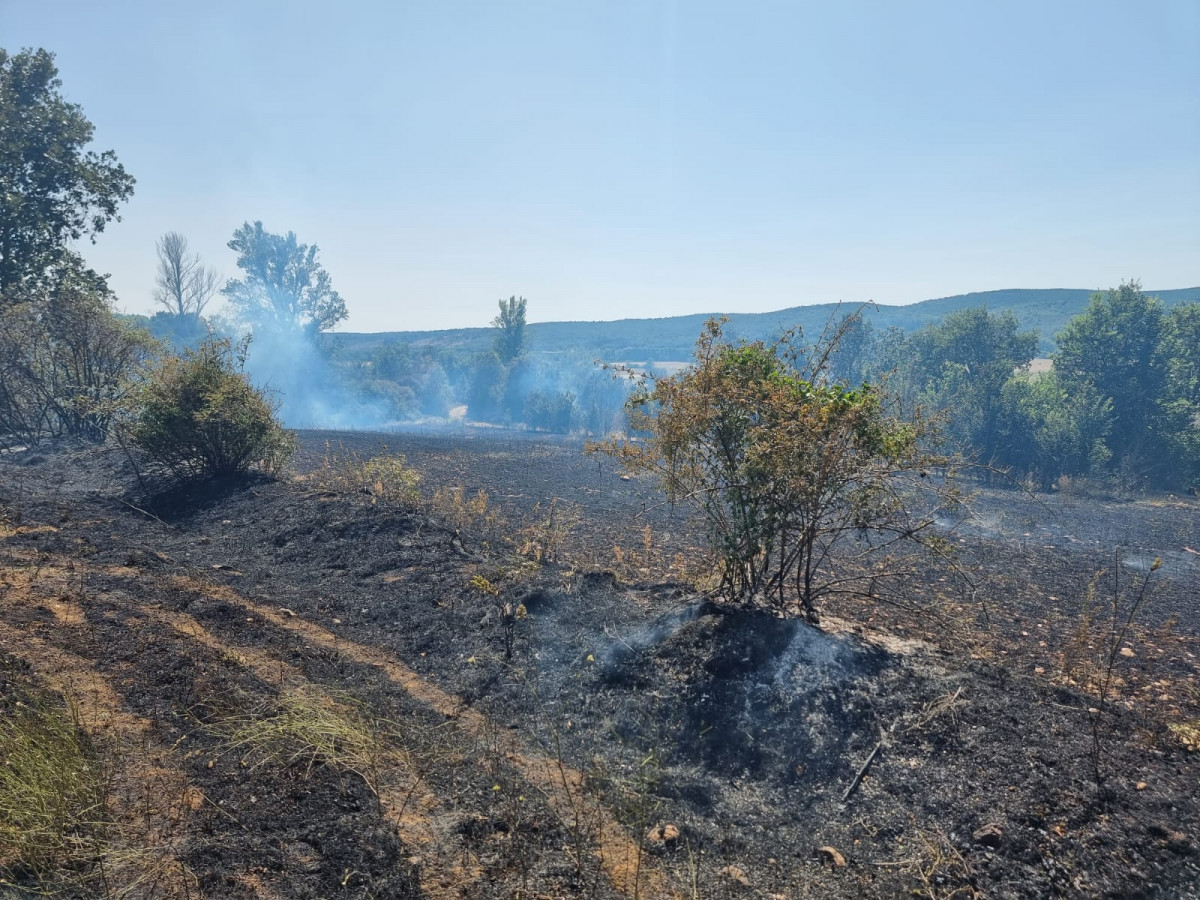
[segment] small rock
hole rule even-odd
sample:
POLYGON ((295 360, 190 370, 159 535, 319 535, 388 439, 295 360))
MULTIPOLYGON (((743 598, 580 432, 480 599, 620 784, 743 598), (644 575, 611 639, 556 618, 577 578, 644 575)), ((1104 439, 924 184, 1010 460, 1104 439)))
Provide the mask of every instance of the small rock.
POLYGON ((745 871, 737 865, 728 865, 718 870, 718 876, 731 883, 744 887, 750 887, 750 881, 745 871))
POLYGON ((831 846, 823 846, 816 849, 816 853, 822 857, 823 862, 828 862, 836 869, 845 867, 846 861, 843 855, 835 848, 831 846))
POLYGON ((1132 648, 1128 647, 1122 647, 1120 651, 1120 655, 1124 657, 1131 658, 1136 656, 1135 652, 1132 648))
POLYGON ((972 835, 975 843, 986 847, 995 848, 999 847, 1003 838, 1003 832, 999 825, 995 823, 989 823, 976 830, 972 835))
POLYGON ((1136 790, 1141 791, 1147 789, 1148 785, 1145 781, 1139 781, 1136 785, 1136 790))
POLYGON ((675 825, 671 823, 661 823, 650 828, 646 835, 647 840, 653 844, 658 844, 668 846, 673 846, 678 840, 680 836, 680 829, 675 825))

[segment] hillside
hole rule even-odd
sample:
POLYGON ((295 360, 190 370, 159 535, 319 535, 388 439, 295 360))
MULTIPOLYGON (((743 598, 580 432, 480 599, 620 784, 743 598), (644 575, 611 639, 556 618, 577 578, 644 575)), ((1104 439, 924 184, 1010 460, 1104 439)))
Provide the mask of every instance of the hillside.
MULTIPOLYGON (((533 323, 528 326, 529 348, 534 352, 548 353, 578 351, 611 360, 680 360, 688 358, 704 321, 718 312, 683 316, 594 322, 561 321, 533 323)), ((1011 310, 1025 328, 1037 329, 1042 339, 1041 352, 1053 350, 1053 336, 1069 319, 1083 311, 1093 291, 1088 289, 1016 289, 973 293, 923 301, 909 306, 881 305, 867 312, 867 318, 879 331, 891 327, 912 331, 955 311, 985 305, 994 312, 1011 310)), ((490 327, 427 331, 364 333, 340 333, 331 336, 340 348, 360 352, 399 341, 419 346, 435 346, 471 352, 490 348, 493 333, 490 327)), ((833 302, 760 313, 730 313, 727 334, 748 339, 764 338, 797 324, 815 336, 839 306, 833 302)), ((1175 290, 1149 291, 1169 306, 1200 300, 1200 286, 1175 290)))

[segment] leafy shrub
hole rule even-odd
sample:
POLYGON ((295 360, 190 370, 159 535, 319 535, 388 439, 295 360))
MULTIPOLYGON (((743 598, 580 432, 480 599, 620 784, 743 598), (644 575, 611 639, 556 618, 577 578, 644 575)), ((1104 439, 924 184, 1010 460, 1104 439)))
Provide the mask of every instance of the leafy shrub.
POLYGON ((277 471, 295 451, 295 436, 281 427, 268 396, 252 386, 242 371, 247 344, 233 345, 228 339, 209 339, 180 357, 168 357, 142 390, 132 439, 155 461, 165 466, 178 477, 206 479, 246 472, 256 464, 268 471, 277 471))
POLYGON ((905 546, 943 553, 945 547, 931 529, 941 510, 958 502, 951 484, 928 475, 932 468, 945 469, 952 460, 924 449, 936 442, 936 423, 917 415, 902 419, 879 386, 865 384, 852 388, 829 377, 828 362, 843 328, 815 346, 801 346, 792 332, 772 344, 725 342, 719 320, 709 320, 698 342, 692 367, 678 374, 640 382, 628 402, 631 430, 645 436, 638 440, 610 440, 591 447, 615 456, 629 472, 655 474, 671 500, 696 504, 707 522, 724 593, 733 598, 767 602, 783 613, 798 607, 811 622, 818 620, 817 602, 837 594, 874 591, 878 581, 910 572, 913 563, 901 554, 905 546))
POLYGON ((123 410, 139 373, 154 353, 154 341, 148 334, 119 320, 112 311, 112 297, 99 277, 73 266, 60 274, 50 289, 10 308, 0 308, 0 436, 9 435, 24 443, 32 443, 43 437, 68 434, 95 440, 105 439, 114 418, 123 410))

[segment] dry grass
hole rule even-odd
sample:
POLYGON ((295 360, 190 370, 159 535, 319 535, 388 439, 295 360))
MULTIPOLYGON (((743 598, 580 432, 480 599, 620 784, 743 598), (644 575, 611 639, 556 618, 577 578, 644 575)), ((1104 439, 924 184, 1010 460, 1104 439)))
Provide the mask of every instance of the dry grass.
POLYGON ((340 443, 335 450, 327 441, 323 464, 304 478, 306 482, 321 489, 343 493, 363 493, 371 496, 372 500, 414 506, 422 500, 419 492, 420 473, 409 466, 404 455, 383 453, 365 459, 356 451, 348 450, 340 443))
POLYGON ((323 764, 336 770, 358 774, 374 792, 378 793, 380 770, 395 756, 389 745, 387 725, 374 718, 365 705, 346 695, 331 696, 326 690, 303 685, 285 691, 278 697, 242 715, 227 717, 222 725, 227 749, 242 755, 244 764, 255 767, 268 764, 287 766, 304 765, 308 771, 315 765, 323 764))
POLYGON ((57 703, 48 696, 28 694, 0 716, 0 884, 21 872, 31 872, 41 880, 61 870, 81 868, 97 857, 109 824, 106 813, 106 779, 100 759, 81 726, 78 708, 71 704, 57 703))

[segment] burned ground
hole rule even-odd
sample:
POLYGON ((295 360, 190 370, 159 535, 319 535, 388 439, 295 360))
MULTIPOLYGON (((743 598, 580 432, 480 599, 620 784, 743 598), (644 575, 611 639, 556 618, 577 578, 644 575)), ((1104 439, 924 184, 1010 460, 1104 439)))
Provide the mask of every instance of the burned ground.
POLYGON ((529 439, 304 433, 298 474, 321 470, 328 442, 366 457, 389 445, 422 472, 427 495, 441 485, 486 492, 497 517, 475 529, 450 525, 447 510, 403 510, 366 493, 329 491, 313 480, 251 480, 196 494, 145 498, 121 451, 67 445, 0 458, 1 647, 23 678, 108 712, 91 718, 100 750, 123 762, 127 794, 142 774, 148 797, 114 808, 114 831, 136 837, 134 824, 153 819, 161 874, 132 895, 224 897, 622 897, 985 896, 992 897, 1190 895, 1200 877, 1197 764, 1185 743, 1200 712, 1195 683, 1198 563, 1197 504, 1168 497, 1118 502, 1059 496, 1034 502, 1013 491, 981 494, 970 518, 947 523, 969 581, 936 570, 908 585, 908 608, 858 600, 828 610, 827 630, 715 603, 672 578, 697 557, 698 530, 641 483, 564 443, 529 439), (229 723, 269 719, 290 696, 308 697, 319 708, 360 712, 380 741, 366 762, 347 763, 292 742, 285 757, 232 745, 229 723), (1098 702, 1095 666, 1109 629, 1105 600, 1115 556, 1130 580, 1162 557, 1141 623, 1122 640, 1112 696, 1098 702), (571 531, 556 561, 535 565, 527 558, 551 507, 571 531))

